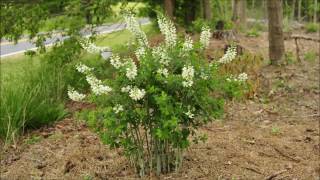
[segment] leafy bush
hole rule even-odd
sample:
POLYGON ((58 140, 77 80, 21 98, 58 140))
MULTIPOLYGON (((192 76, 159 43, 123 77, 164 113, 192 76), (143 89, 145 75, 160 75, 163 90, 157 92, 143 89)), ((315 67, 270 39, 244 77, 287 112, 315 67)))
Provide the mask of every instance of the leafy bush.
POLYGON ((178 40, 174 24, 162 15, 157 18, 161 33, 165 36, 165 42, 155 47, 150 47, 145 34, 139 27, 138 23, 131 14, 127 14, 125 18, 127 23, 127 28, 135 35, 137 48, 133 57, 120 57, 115 54, 109 60, 114 69, 113 77, 102 81, 96 77, 92 68, 80 63, 75 68, 84 75, 91 88, 92 93, 87 95, 78 92, 71 87, 68 92, 69 97, 75 101, 89 101, 98 105, 95 110, 86 111, 86 116, 89 126, 93 127, 100 135, 102 140, 113 148, 123 148, 130 162, 142 176, 149 172, 156 171, 157 174, 169 172, 180 167, 183 159, 183 152, 190 144, 190 135, 196 140, 202 140, 206 139, 196 133, 197 128, 222 115, 223 111, 224 99, 227 93, 236 94, 246 83, 247 75, 243 73, 238 76, 221 76, 217 74, 220 65, 229 63, 235 58, 236 52, 234 47, 228 49, 227 53, 218 61, 209 64, 203 51, 209 46, 210 31, 207 27, 202 28, 200 43, 193 43, 192 39, 187 36, 184 41, 178 40))
POLYGON ((319 30, 319 24, 315 23, 310 23, 306 24, 306 28, 305 26, 307 32, 309 33, 316 32, 319 30))

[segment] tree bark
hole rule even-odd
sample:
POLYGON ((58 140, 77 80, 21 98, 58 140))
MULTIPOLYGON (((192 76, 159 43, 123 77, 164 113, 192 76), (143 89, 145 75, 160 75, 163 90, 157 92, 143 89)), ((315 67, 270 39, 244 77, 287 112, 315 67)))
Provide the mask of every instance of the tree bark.
POLYGON ((278 65, 283 63, 284 57, 283 59, 285 47, 284 46, 283 25, 283 15, 282 4, 282 0, 269 0, 267 1, 268 15, 268 24, 269 34, 268 32, 269 40, 269 57, 271 61, 271 64, 278 65))
POLYGON ((246 0, 234 0, 233 15, 233 19, 232 17, 233 21, 234 21, 238 23, 245 24, 246 20, 246 0))
POLYGON ((317 23, 317 1, 319 0, 314 0, 314 11, 313 22, 316 23, 317 23))
POLYGON ((300 23, 301 19, 301 4, 302 0, 298 0, 298 20, 300 23))
POLYGON ((212 20, 212 9, 211 4, 210 2, 212 1, 208 0, 203 0, 204 17, 204 19, 209 21, 212 20))
POLYGON ((164 0, 164 9, 167 16, 171 19, 173 19, 174 7, 174 0, 164 0))
POLYGON ((294 19, 295 15, 294 17, 295 13, 295 10, 296 0, 293 0, 292 5, 291 19, 291 20, 295 20, 294 19))

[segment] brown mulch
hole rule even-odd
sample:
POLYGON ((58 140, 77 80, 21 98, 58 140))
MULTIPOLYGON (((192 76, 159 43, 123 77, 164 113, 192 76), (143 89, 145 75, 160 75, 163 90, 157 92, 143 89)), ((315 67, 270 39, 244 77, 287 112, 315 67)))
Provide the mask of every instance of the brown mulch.
MULTIPOLYGON (((182 169, 178 172, 161 176, 160 179, 278 179, 318 179, 320 171, 319 119, 320 115, 319 106, 320 91, 319 82, 319 52, 318 59, 313 62, 294 63, 283 67, 274 67, 266 66, 262 68, 260 93, 254 99, 237 102, 229 102, 226 106, 226 113, 224 119, 215 121, 200 129, 198 133, 205 133, 209 136, 207 142, 191 146, 186 153, 182 169)), ((96 134, 89 130, 83 123, 73 119, 68 118, 51 126, 32 132, 14 147, 8 149, 1 154, 0 171, 0 179, 83 179, 87 178, 98 179, 138 179, 134 172, 122 154, 121 150, 112 150, 102 144, 96 134), (25 141, 33 136, 42 137, 35 142, 25 141)), ((265 55, 267 49, 266 34, 258 38, 245 38, 239 39, 243 46, 256 53, 260 52, 265 55)), ((303 41, 303 48, 317 52, 317 44, 303 41)), ((286 40, 286 49, 294 52, 294 43, 286 40)), ((217 44, 221 41, 215 41, 211 44, 217 44)))

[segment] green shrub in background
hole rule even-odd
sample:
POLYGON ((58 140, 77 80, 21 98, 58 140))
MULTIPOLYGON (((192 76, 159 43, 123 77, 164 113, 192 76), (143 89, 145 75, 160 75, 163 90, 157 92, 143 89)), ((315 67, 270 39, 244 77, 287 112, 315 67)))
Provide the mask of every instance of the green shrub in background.
POLYGON ((145 34, 140 28, 132 15, 126 15, 127 28, 135 35, 136 41, 135 57, 121 57, 115 54, 109 60, 114 72, 113 77, 103 80, 99 79, 94 69, 83 64, 78 64, 75 69, 83 74, 93 94, 80 93, 70 87, 68 94, 73 101, 87 101, 95 103, 97 107, 93 110, 88 110, 82 115, 87 121, 89 126, 93 128, 100 134, 102 141, 114 148, 122 147, 131 164, 141 176, 151 172, 164 173, 179 169, 182 163, 184 150, 190 145, 190 136, 196 140, 205 140, 205 137, 196 133, 197 128, 222 115, 225 95, 239 95, 234 91, 241 91, 246 83, 247 75, 243 73, 238 76, 218 75, 218 69, 220 65, 229 63, 236 55, 236 49, 232 46, 220 60, 209 64, 203 51, 208 47, 211 34, 209 28, 203 28, 200 37, 200 43, 194 43, 190 37, 186 37, 185 41, 178 40, 174 24, 160 14, 157 22, 166 42, 155 47, 150 47, 145 34))
POLYGON ((307 32, 310 33, 317 32, 319 29, 319 24, 317 23, 307 23, 305 27, 307 32))

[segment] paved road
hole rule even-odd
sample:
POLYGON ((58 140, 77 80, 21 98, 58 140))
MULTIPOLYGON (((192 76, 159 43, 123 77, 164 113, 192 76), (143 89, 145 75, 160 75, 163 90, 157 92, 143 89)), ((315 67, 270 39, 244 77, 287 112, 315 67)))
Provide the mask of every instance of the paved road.
MULTIPOLYGON (((5 41, 1 43, 0 50, 0 57, 4 57, 22 53, 28 50, 32 50, 36 49, 36 47, 32 42, 26 41, 21 41, 16 44, 10 43, 6 41, 5 41)), ((125 29, 127 24, 123 23, 114 23, 116 24, 109 25, 105 25, 95 28, 95 31, 99 34, 105 34, 125 29)), ((53 45, 56 41, 60 41, 68 38, 68 36, 66 36, 62 37, 61 35, 57 35, 52 38, 48 39, 45 41, 45 45, 48 46, 53 45)), ((148 24, 151 22, 148 18, 142 18, 138 20, 141 25, 148 24)), ((84 31, 81 33, 85 36, 89 36, 92 34, 88 31, 84 31)), ((109 53, 105 54, 106 55, 109 53)))

